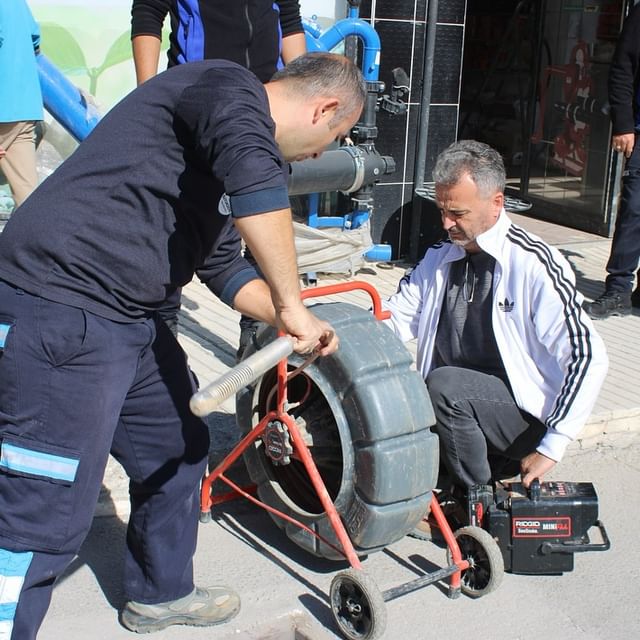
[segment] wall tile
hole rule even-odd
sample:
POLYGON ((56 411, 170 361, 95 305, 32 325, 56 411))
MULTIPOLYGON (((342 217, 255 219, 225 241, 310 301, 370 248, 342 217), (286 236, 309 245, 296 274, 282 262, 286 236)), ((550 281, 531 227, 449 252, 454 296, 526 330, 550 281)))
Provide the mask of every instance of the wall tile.
POLYGON ((414 191, 413 184, 404 185, 402 217, 402 224, 400 234, 400 248, 398 257, 414 263, 421 259, 427 247, 441 239, 444 235, 439 212, 435 204, 420 197, 414 198, 414 191), (410 254, 411 242, 411 235, 413 231, 413 222, 414 210, 419 217, 418 231, 417 255, 415 261, 410 254))
POLYGON ((463 24, 465 19, 465 10, 466 0, 440 0, 438 6, 438 13, 437 18, 438 22, 447 23, 463 24))
POLYGON ((401 211, 403 202, 403 185, 399 184, 393 185, 376 185, 374 192, 374 208, 371 220, 371 229, 374 242, 381 242, 391 244, 393 248, 393 258, 397 258, 400 234, 401 211))
POLYGON ((376 0, 374 9, 375 11, 375 19, 414 20, 414 19, 423 20, 426 12, 426 0, 396 0, 376 0))
POLYGON ((362 0, 359 10, 359 16, 364 19, 369 19, 371 16, 372 0, 362 0))
POLYGON ((406 153, 404 182, 413 182, 414 176, 414 169, 417 138, 419 125, 420 109, 419 105, 411 104, 408 110, 408 131, 406 153))
POLYGON ((392 80, 391 69, 401 66, 409 75, 412 65, 412 46, 414 31, 414 23, 405 22, 376 21, 374 26, 381 40, 381 54, 379 79, 383 81, 389 87, 392 80))
POLYGON ((380 154, 392 156, 396 164, 396 171, 392 174, 387 175, 382 177, 382 182, 387 183, 391 182, 395 183, 403 181, 405 162, 404 158, 406 145, 407 114, 399 115, 391 115, 378 112, 377 117, 377 124, 379 133, 376 143, 376 149, 380 154))
POLYGON ((405 68, 405 70, 410 76, 410 91, 409 96, 404 99, 414 103, 419 103, 421 98, 422 82, 422 78, 424 63, 424 52, 426 29, 425 23, 415 23, 415 27, 413 47, 413 56, 411 68, 405 68))
MULTIPOLYGON (((426 24, 427 0, 363 0, 359 15, 366 20, 370 19, 373 11, 374 25, 381 41, 381 64, 379 78, 386 86, 385 93, 390 94, 393 68, 402 67, 410 78, 411 92, 404 99, 408 104, 408 112, 399 116, 379 112, 377 116, 378 136, 375 146, 380 154, 393 156, 397 170, 383 179, 374 189, 374 208, 372 216, 372 235, 375 243, 384 242, 393 245, 393 259, 408 257, 412 227, 411 221, 415 205, 419 218, 419 248, 420 254, 443 234, 437 207, 413 198, 413 179, 419 119, 426 24)), ((429 181, 437 154, 455 140, 463 29, 453 25, 464 22, 465 0, 439 0, 438 21, 448 23, 437 27, 436 54, 432 102, 455 105, 446 107, 430 106, 428 149, 425 174, 429 181)))
POLYGON ((456 134, 458 115, 456 106, 430 106, 426 164, 425 167, 425 181, 428 182, 432 180, 432 174, 436 159, 438 154, 456 140, 456 134))
POLYGON ((457 103, 458 99, 463 43, 463 28, 452 25, 437 25, 436 34, 434 70, 431 103, 457 103))

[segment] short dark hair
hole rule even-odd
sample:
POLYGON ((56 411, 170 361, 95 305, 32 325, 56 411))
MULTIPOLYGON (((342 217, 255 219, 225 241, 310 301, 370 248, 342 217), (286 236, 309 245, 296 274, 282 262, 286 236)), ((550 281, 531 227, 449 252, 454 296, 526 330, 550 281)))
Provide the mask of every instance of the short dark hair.
POLYGON ((439 154, 433 173, 433 178, 436 184, 452 185, 457 184, 465 173, 469 174, 483 197, 488 197, 497 191, 504 192, 506 180, 506 174, 503 160, 499 153, 487 144, 473 140, 461 140, 454 143, 439 154))
POLYGON ((270 81, 275 82, 281 81, 293 83, 295 94, 304 98, 309 98, 319 96, 334 96, 338 98, 340 103, 332 122, 342 119, 357 109, 362 109, 366 100, 367 92, 366 85, 361 72, 355 64, 345 56, 331 53, 319 52, 313 52, 304 54, 293 60, 275 74, 270 81))

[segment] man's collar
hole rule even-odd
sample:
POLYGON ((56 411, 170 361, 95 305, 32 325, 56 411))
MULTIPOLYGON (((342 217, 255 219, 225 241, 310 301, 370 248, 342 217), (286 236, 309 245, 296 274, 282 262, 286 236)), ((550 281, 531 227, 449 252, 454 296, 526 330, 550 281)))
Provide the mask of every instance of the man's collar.
POLYGON ((503 207, 494 225, 486 231, 481 234, 476 238, 476 242, 481 249, 497 259, 504 239, 508 230, 512 223, 503 207))

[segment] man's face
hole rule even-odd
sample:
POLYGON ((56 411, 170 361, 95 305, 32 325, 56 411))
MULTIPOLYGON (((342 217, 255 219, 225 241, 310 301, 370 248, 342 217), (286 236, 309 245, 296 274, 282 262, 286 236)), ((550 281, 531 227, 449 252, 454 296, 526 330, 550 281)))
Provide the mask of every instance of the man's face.
POLYGON ((437 204, 441 212, 443 227, 452 243, 459 245, 469 252, 480 251, 475 239, 489 229, 496 223, 504 202, 504 195, 498 191, 487 197, 481 196, 475 183, 466 172, 457 183, 453 185, 436 184, 435 188, 437 204))
POLYGON ((335 109, 330 108, 324 111, 319 110, 312 122, 304 121, 301 117, 299 125, 289 135, 278 138, 278 145, 285 159, 290 162, 303 160, 320 156, 332 142, 341 140, 348 136, 352 128, 358 120, 361 110, 355 110, 347 116, 334 122, 335 109))

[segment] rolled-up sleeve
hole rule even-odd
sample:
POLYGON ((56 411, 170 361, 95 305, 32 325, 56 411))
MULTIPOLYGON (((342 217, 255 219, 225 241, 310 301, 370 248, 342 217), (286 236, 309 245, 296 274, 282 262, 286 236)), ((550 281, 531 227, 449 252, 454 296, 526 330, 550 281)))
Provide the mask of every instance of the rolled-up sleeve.
POLYGON ((280 12, 280 24, 283 37, 296 33, 304 32, 300 12, 300 6, 298 0, 279 0, 278 4, 280 12))
POLYGON ((142 35, 152 35, 161 38, 162 29, 164 21, 170 9, 171 4, 171 0, 133 0, 131 12, 131 37, 142 35))
POLYGON ((240 217, 289 208, 286 166, 274 138, 275 126, 270 116, 267 97, 264 88, 252 74, 238 65, 229 64, 203 73, 201 80, 184 91, 176 113, 178 124, 191 139, 198 158, 224 186, 225 193, 229 196, 232 217, 240 217))

